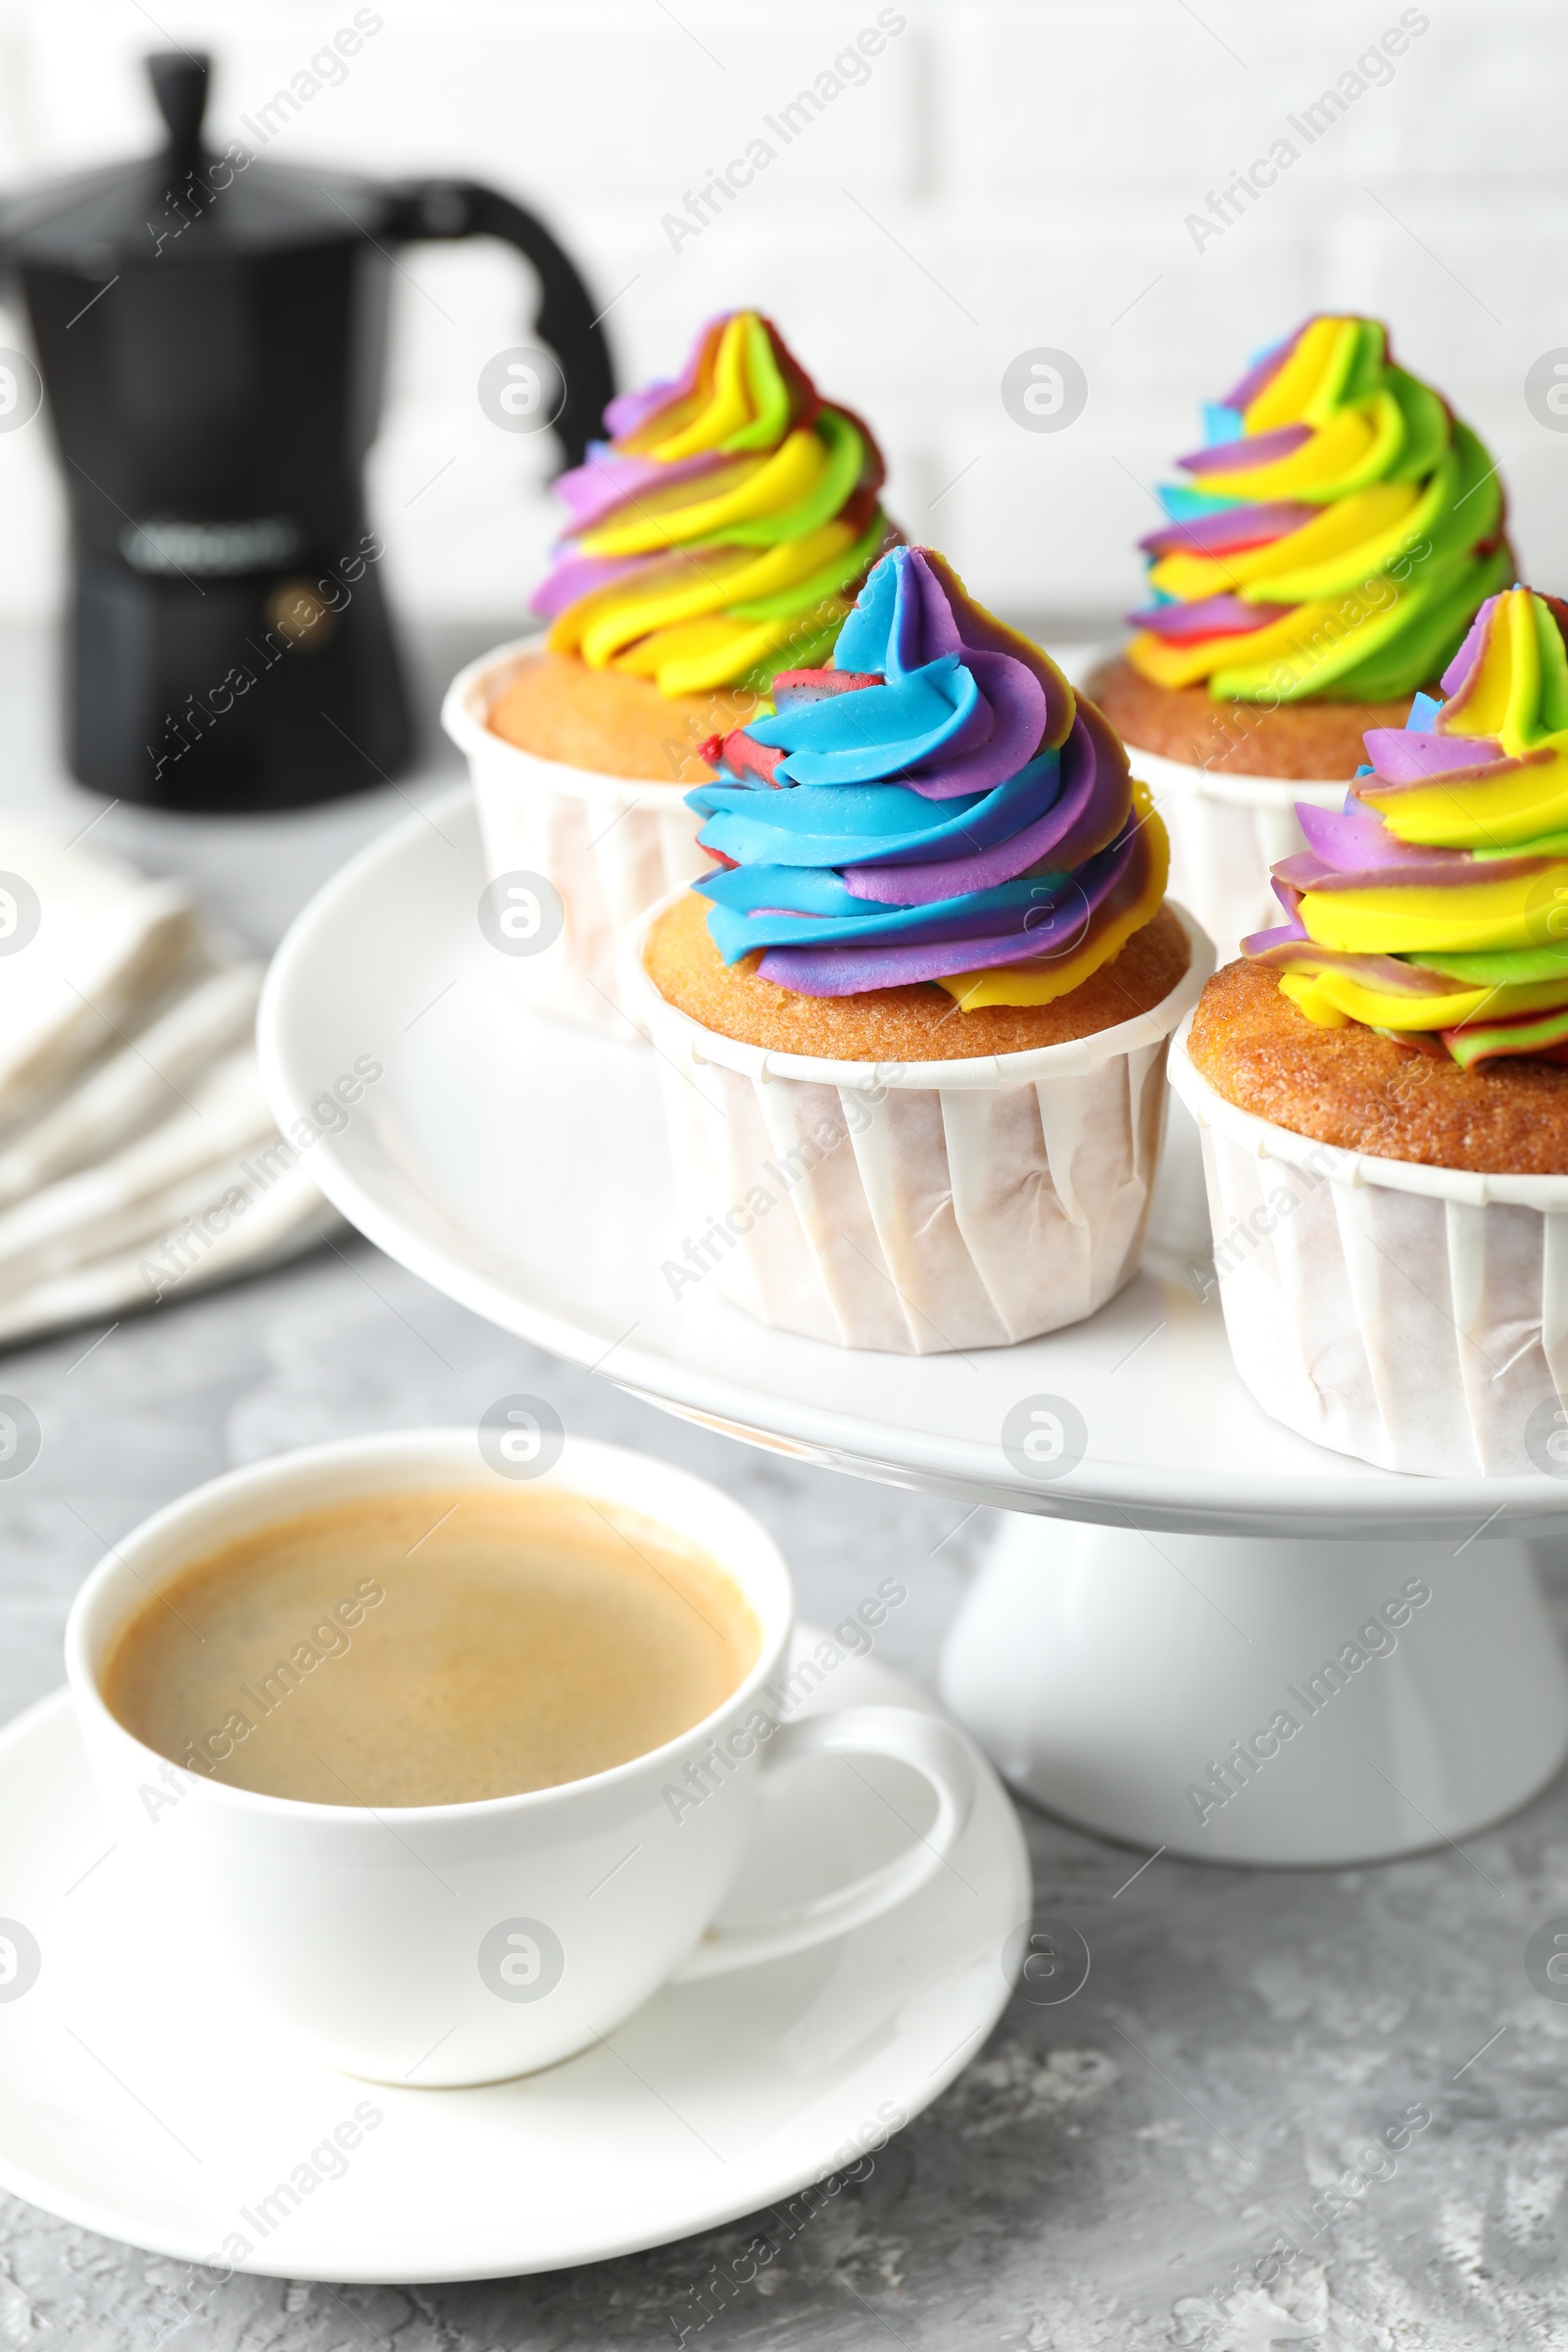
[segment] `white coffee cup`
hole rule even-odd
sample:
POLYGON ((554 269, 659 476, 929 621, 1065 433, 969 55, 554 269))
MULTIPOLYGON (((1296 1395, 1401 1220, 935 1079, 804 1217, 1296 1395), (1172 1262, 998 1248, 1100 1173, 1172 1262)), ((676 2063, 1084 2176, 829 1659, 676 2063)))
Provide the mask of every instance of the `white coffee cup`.
POLYGON ((968 1818, 974 1784, 969 1747, 949 1724, 911 1708, 862 1705, 776 1726, 764 1690, 787 1665, 795 1602, 779 1548, 747 1511, 704 1480, 628 1449, 567 1437, 559 1460, 532 1483, 637 1509, 703 1547, 742 1591, 762 1631, 759 1659, 726 1702, 681 1739, 588 1779, 510 1797, 382 1811, 275 1798, 178 1769, 130 1735, 103 1700, 100 1675, 122 1628, 185 1568, 238 1538, 303 1512, 391 1492, 502 1486, 469 1429, 439 1429, 337 1442, 259 1462, 202 1487, 144 1522, 96 1567, 78 1594, 66 1631, 68 1672, 96 1786, 151 1908, 149 1932, 212 1953, 249 1997, 342 2070, 377 2081, 453 2086, 502 2079, 558 2062, 612 2030, 664 1983, 733 1970, 824 1942, 906 1899, 949 1859, 968 1818), (732 1928, 712 1925, 745 1854, 764 1781, 813 1755, 858 1752, 896 1758, 926 1778, 936 1797, 935 1819, 897 1859, 826 1897, 732 1928))

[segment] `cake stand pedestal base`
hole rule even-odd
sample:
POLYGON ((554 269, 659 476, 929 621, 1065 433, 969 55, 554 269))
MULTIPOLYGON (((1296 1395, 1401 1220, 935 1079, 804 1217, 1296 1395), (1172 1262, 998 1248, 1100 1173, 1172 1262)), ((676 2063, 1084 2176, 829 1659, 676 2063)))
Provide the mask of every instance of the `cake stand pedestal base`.
POLYGON ((1568 1752, 1568 1674, 1545 1611, 1527 1543, 1400 1543, 1155 1535, 1009 1514, 947 1642, 942 1694, 1017 1790, 1080 1827, 1137 1847, 1228 1864, 1347 1865, 1391 1858, 1460 1838, 1511 1813, 1549 1782, 1568 1752))

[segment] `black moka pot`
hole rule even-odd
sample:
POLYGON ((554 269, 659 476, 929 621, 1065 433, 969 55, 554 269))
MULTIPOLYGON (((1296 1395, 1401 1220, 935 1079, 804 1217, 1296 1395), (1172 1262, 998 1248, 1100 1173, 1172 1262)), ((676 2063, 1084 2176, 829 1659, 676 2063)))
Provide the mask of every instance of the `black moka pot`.
POLYGON ((266 162, 237 144, 219 157, 201 144, 209 63, 177 53, 148 61, 170 140, 161 156, 74 177, 0 206, 0 264, 20 275, 66 471, 74 550, 67 669, 67 748, 74 775, 105 795, 187 810, 278 809, 335 797, 390 777, 408 757, 411 723, 365 499, 364 464, 377 427, 393 250, 407 241, 493 234, 518 247, 542 288, 535 335, 560 364, 554 430, 569 464, 579 462, 613 387, 606 342, 577 270, 540 222, 502 194, 463 180, 385 185, 266 162))

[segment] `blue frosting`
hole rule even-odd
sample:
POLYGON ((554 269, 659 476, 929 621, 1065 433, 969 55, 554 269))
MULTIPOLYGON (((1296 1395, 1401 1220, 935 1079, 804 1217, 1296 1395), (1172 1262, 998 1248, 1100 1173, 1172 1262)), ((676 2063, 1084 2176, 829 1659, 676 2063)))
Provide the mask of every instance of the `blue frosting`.
MULTIPOLYGON (((923 906, 891 908, 857 899, 830 876, 791 877, 792 907, 777 906, 752 875, 736 871, 708 879, 701 887, 713 903, 710 918, 710 933, 728 962, 759 947, 949 941, 1021 933, 1032 940, 1041 926, 1067 906, 1084 908, 1084 884, 1095 878, 1093 859, 1082 872, 1036 875, 923 906)), ((1115 849, 1100 854, 1106 861, 1115 858, 1115 849)))
POLYGON ((1181 484, 1166 484, 1159 486, 1156 494, 1169 518, 1174 521, 1188 521, 1249 503, 1239 498, 1202 491, 1181 484))
MULTIPOLYGON (((951 654, 878 686, 781 709, 776 715, 756 720, 750 730, 754 740, 769 748, 784 747, 789 755, 774 773, 787 781, 806 786, 859 782, 887 777, 891 766, 906 770, 959 740, 979 709, 981 697, 974 675, 951 654)), ((836 664, 848 670, 856 665, 847 660, 836 664)))
MULTIPOLYGON (((906 863, 964 856, 1005 840, 1050 811, 1060 793, 1060 754, 1045 753, 990 793, 935 803, 898 785, 815 787, 801 785, 786 793, 720 783, 697 788, 686 796, 688 805, 710 819, 700 835, 702 845, 740 864, 798 866, 906 863)), ((863 698, 857 694, 789 712, 792 717, 863 698)))

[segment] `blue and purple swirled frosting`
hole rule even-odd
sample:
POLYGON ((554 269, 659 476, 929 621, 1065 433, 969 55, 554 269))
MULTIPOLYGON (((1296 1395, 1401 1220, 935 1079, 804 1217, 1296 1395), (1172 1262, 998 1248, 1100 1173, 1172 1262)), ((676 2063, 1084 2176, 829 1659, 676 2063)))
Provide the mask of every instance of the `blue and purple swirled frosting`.
POLYGON ((718 778, 685 796, 706 821, 699 838, 718 866, 694 886, 710 901, 710 932, 728 964, 759 949, 760 977, 809 997, 837 997, 930 981, 945 987, 962 1006, 1047 1004, 1081 984, 1159 909, 1169 861, 1165 835, 1112 727, 1038 648, 977 606, 940 554, 900 546, 874 566, 836 641, 832 667, 780 672, 772 684, 775 711, 702 747, 718 778))

